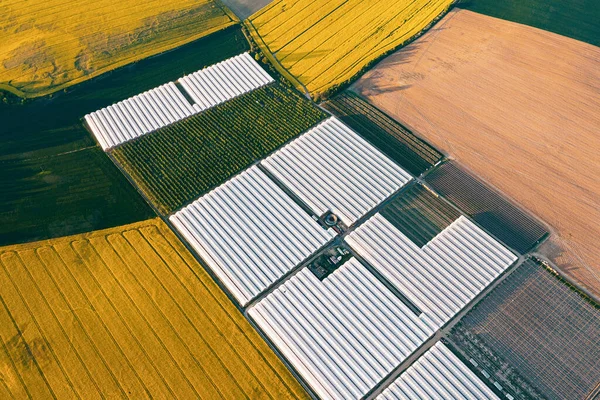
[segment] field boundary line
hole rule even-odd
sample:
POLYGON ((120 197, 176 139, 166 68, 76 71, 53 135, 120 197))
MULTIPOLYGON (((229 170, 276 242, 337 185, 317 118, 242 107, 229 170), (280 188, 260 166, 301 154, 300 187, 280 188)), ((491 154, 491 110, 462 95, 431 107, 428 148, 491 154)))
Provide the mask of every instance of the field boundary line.
MULTIPOLYGON (((399 50, 411 44, 430 30, 445 16, 454 8, 459 0, 454 0, 452 3, 427 25, 421 30, 398 44, 393 45, 389 50, 385 51, 379 56, 368 62, 363 66, 358 69, 356 73, 351 76, 345 81, 329 85, 327 89, 323 91, 324 98, 327 99, 332 97, 350 86, 369 70, 389 56, 399 50)), ((373 54, 377 47, 375 47, 336 76, 331 82, 338 80, 341 76, 355 68, 363 61, 373 54)), ((319 87, 314 90, 316 92, 328 86, 328 84, 326 84, 319 87)))
MULTIPOLYGON (((202 312, 206 318, 217 332, 223 333, 214 319, 207 310, 190 291, 188 287, 181 281, 178 275, 173 270, 162 254, 151 244, 144 232, 137 230, 141 238, 151 249, 159 260, 160 259, 177 284, 183 289, 189 298, 202 312)), ((145 260, 143 260, 150 272, 177 306, 201 339, 207 346, 226 372, 235 382, 241 392, 246 394, 246 392, 235 380, 234 371, 231 371, 222 358, 209 343, 208 339, 204 335, 192 321, 188 315, 176 300, 169 289, 164 285, 163 280, 158 278, 154 272, 148 265, 145 260)), ((258 383, 266 393, 270 392, 252 369, 245 358, 240 353, 234 344, 230 341, 228 336, 223 335, 224 340, 231 352, 239 358, 239 362, 244 365, 249 373, 255 378, 258 383)), ((183 263, 182 267, 188 268, 192 274, 198 279, 207 292, 215 301, 223 312, 229 316, 229 312, 221 306, 220 302, 215 298, 210 290, 182 257, 179 257, 183 263)), ((248 338, 241 327, 234 322, 232 318, 229 318, 232 324, 247 338, 248 342, 255 349, 260 352, 254 345, 253 341, 248 338)), ((179 255, 168 240, 159 229, 155 228, 171 249, 172 249, 179 255)), ((131 244, 127 238, 123 235, 140 258, 138 250, 131 244)), ((279 376, 273 368, 273 372, 279 377, 279 376)), ((207 375, 212 383, 212 378, 207 374, 207 375)), ((217 391, 221 391, 217 386, 217 391)))
MULTIPOLYGON (((17 96, 23 99, 33 99, 47 96, 70 87, 98 77, 101 75, 126 66, 133 63, 165 53, 187 44, 228 28, 239 23, 237 19, 228 23, 207 30, 195 35, 190 36, 175 45, 165 45, 158 47, 158 51, 138 54, 138 55, 126 58, 121 61, 106 67, 97 70, 92 73, 74 79, 59 85, 39 91, 31 92, 24 92, 10 85, 4 83, 0 83, 0 90, 4 90, 17 96)), ((156 50, 157 46, 152 48, 156 50)))
MULTIPOLYGON (((12 289, 18 296, 17 302, 21 303, 25 312, 28 313, 37 331, 43 337, 45 336, 42 329, 39 324, 38 320, 34 315, 29 305, 25 300, 21 291, 15 283, 4 261, 0 260, 0 264, 2 267, 2 274, 5 274, 12 289)), ((48 349, 52 356, 53 360, 57 365, 63 375, 66 385, 75 396, 80 398, 70 378, 66 373, 62 364, 52 347, 48 345, 48 349)), ((1 296, 0 299, 14 326, 23 342, 27 343, 27 341, 13 316, 3 298, 1 296)), ((55 399, 57 398, 54 389, 47 379, 42 368, 34 357, 34 361, 39 371, 47 385, 51 393, 55 399)), ((22 264, 22 261, 16 252, 14 252, 20 263, 22 264)), ((33 354, 28 344, 27 346, 28 352, 33 354)))
POLYGON ((296 78, 287 71, 272 52, 250 20, 250 19, 243 20, 243 25, 248 29, 248 34, 243 30, 247 40, 251 43, 254 43, 259 48, 261 52, 270 62, 273 67, 299 91, 303 93, 305 96, 310 97, 310 93, 304 84, 303 84, 296 78))
POLYGON ((230 9, 220 0, 212 0, 216 6, 220 8, 226 16, 227 16, 233 21, 231 22, 237 23, 241 22, 241 21, 237 15, 230 9))
MULTIPOLYGON (((171 386, 167 381, 161 371, 162 369, 157 367, 154 361, 148 353, 145 346, 141 343, 137 335, 133 332, 131 327, 132 321, 126 322, 129 320, 124 318, 122 312, 115 304, 113 300, 114 296, 110 297, 106 292, 105 288, 94 274, 90 272, 89 276, 93 281, 93 285, 100 291, 119 319, 122 325, 127 331, 129 335, 136 343, 140 351, 148 361, 148 363, 154 370, 157 376, 162 380, 164 387, 174 399, 176 397, 171 386)), ((111 275, 112 279, 115 279, 106 262, 94 244, 89 240, 85 240, 86 245, 89 247, 90 253, 94 253, 92 257, 98 261, 98 265, 102 265, 108 276, 111 275)), ((84 262, 89 271, 93 270, 84 259, 79 250, 75 248, 75 240, 71 244, 75 252, 84 262)), ((126 293, 121 293, 131 304, 135 308, 137 313, 141 313, 138 308, 126 293)), ((161 344, 166 354, 170 355, 169 351, 164 348, 164 344, 161 340, 156 340, 161 344)), ((138 316, 147 326, 149 324, 142 314, 138 316)), ((149 333, 153 334, 156 339, 157 334, 149 325, 149 333)), ((120 290, 124 292, 121 286, 117 280, 120 290)), ((107 244, 106 236, 102 236, 107 244)), ((113 249, 115 253, 117 252, 113 249)))
MULTIPOLYGON (((158 229, 167 246, 175 252, 171 253, 182 261, 183 267, 187 268, 193 276, 197 278, 199 283, 218 306, 228 317, 229 321, 250 344, 260 358, 266 363, 276 376, 283 378, 279 372, 269 360, 265 357, 265 353, 256 345, 256 339, 262 340, 262 336, 258 335, 254 339, 250 337, 247 330, 240 326, 240 320, 243 323, 248 321, 244 314, 242 309, 237 305, 206 268, 203 264, 203 260, 187 247, 187 243, 180 239, 176 230, 166 222, 166 227, 170 229, 170 233, 177 242, 181 243, 183 251, 179 251, 174 245, 173 241, 164 235, 156 226, 152 227, 147 227, 144 229, 158 229), (204 278, 196 271, 192 267, 183 255, 185 251, 191 257, 206 274, 204 278), (227 308, 232 307, 239 311, 239 318, 233 317, 227 308), (223 298, 219 299, 220 294, 223 298), (226 301, 225 305, 222 300, 226 301)), ((204 313, 213 326, 217 329, 217 324, 211 315, 201 303, 193 295, 185 281, 181 280, 180 275, 175 273, 169 264, 167 267, 192 299, 204 313)), ((226 337, 226 341, 234 353, 239 354, 238 350, 230 340, 226 337)), ((243 364, 257 377, 250 365, 245 358, 240 357, 243 364)), ((282 380, 283 385, 291 391, 293 390, 289 385, 287 380, 282 380)), ((279 356, 275 354, 273 359, 280 360, 279 356)), ((270 347, 263 338, 264 346, 270 347)), ((258 333, 254 328, 252 332, 258 333)), ((147 240, 147 236, 143 237, 147 240)))
MULTIPOLYGON (((76 348, 65 328, 58 317, 55 309, 51 305, 37 281, 29 269, 27 263, 19 252, 15 252, 18 261, 28 278, 32 282, 33 286, 38 293, 41 301, 46 307, 49 313, 52 317, 63 336, 65 340, 68 344, 74 356, 77 358, 86 374, 94 385, 97 391, 100 392, 100 386, 84 361, 82 355, 76 348)), ((33 251, 33 256, 37 259, 37 263, 45 269, 45 265, 38 256, 37 251, 33 251)), ((73 391, 79 396, 75 383, 73 383, 73 391)), ((47 333, 40 330, 44 337, 48 337, 47 333)), ((77 316, 73 315, 74 320, 78 320, 77 316)), ((59 292, 62 296, 62 293, 59 288, 59 292)))
MULTIPOLYGON (((186 382, 192 392, 199 396, 197 389, 182 369, 181 361, 177 361, 176 357, 159 334, 156 325, 150 322, 147 315, 141 310, 139 305, 135 300, 134 296, 136 295, 135 290, 133 294, 124 286, 111 267, 112 263, 105 260, 100 252, 100 246, 96 246, 90 241, 90 245, 96 251, 104 266, 108 275, 116 282, 122 294, 138 313, 141 320, 148 326, 150 334, 155 338, 157 342, 171 361, 175 369, 181 374, 182 380, 186 382)), ((114 253, 114 256, 124 268, 123 270, 131 274, 134 280, 141 286, 132 272, 123 256, 109 238, 109 236, 117 236, 122 237, 122 232, 104 236, 105 243, 108 244, 108 251, 114 253)), ((152 306, 164 320, 165 326, 171 329, 175 335, 176 338, 171 339, 175 342, 177 340, 181 342, 183 341, 171 323, 160 309, 153 298, 149 295, 152 306)), ((142 286, 141 289, 148 297, 147 291, 142 286)))

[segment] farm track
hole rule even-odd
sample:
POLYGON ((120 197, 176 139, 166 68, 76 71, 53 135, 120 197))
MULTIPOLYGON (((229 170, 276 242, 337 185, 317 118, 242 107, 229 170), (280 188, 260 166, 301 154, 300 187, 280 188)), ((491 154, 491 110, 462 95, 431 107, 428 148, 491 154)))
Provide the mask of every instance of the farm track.
POLYGON ((597 239, 600 235, 600 173, 595 150, 599 148, 597 129, 600 124, 600 100, 598 89, 600 85, 600 50, 593 46, 551 33, 463 10, 455 10, 424 36, 386 59, 355 84, 352 89, 453 158, 550 225, 556 235, 540 249, 564 272, 570 275, 585 289, 600 297, 600 262, 597 239))
POLYGON ((0 275, 5 283, 0 290, 0 343, 0 362, 4 375, 2 391, 10 397, 26 394, 39 398, 56 396, 90 398, 113 396, 128 398, 176 396, 240 398, 269 398, 306 397, 305 393, 277 358, 164 223, 157 219, 119 228, 37 243, 0 248, 0 275))

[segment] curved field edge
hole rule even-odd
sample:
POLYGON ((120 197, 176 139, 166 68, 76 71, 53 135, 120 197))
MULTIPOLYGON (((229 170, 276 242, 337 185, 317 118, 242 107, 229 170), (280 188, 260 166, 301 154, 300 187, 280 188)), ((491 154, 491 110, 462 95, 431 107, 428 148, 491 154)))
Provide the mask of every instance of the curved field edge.
POLYGON ((600 6, 596 0, 576 0, 566 3, 560 0, 506 0, 502 1, 492 0, 461 0, 457 3, 457 7, 493 17, 527 25, 540 29, 555 33, 600 47, 600 6))
POLYGON ((295 89, 305 94, 309 94, 308 90, 298 79, 288 72, 286 68, 282 65, 274 54, 272 54, 269 48, 254 26, 249 18, 243 21, 243 23, 246 30, 244 30, 247 40, 259 49, 261 54, 265 57, 277 72, 293 85, 295 89))
POLYGON ((249 46, 238 24, 163 54, 148 58, 72 87, 66 92, 60 92, 49 98, 30 99, 23 104, 17 101, 13 104, 0 104, 0 115, 4 129, 0 129, 0 139, 3 151, 0 158, 0 245, 6 245, 63 236, 112 227, 150 218, 156 215, 136 189, 110 160, 86 130, 80 120, 83 115, 165 83, 248 50, 249 46))
POLYGON ((242 22, 247 30, 248 40, 258 47, 263 54, 271 63, 278 72, 294 85, 296 89, 310 96, 317 102, 329 99, 349 86, 357 80, 371 68, 389 55, 413 42, 431 29, 451 11, 456 5, 459 0, 453 0, 448 6, 420 31, 405 40, 386 49, 380 53, 375 49, 367 53, 349 66, 341 73, 331 80, 329 84, 325 84, 313 90, 309 90, 307 86, 285 68, 262 37, 253 23, 252 20, 278 4, 278 2, 274 2, 259 11, 247 19, 242 22), (338 79, 340 75, 350 75, 339 83, 331 83, 338 79))
POLYGON ((0 275, 5 283, 0 290, 0 361, 5 379, 0 387, 0 397, 77 397, 81 398, 104 397, 121 393, 123 397, 188 397, 192 394, 205 398, 307 398, 307 394, 285 366, 178 238, 161 219, 156 218, 132 224, 78 235, 0 248, 0 275), (160 373, 164 367, 170 374, 160 373))
POLYGON ((157 46, 153 48, 153 51, 149 51, 132 57, 126 58, 121 61, 99 69, 89 74, 72 80, 65 83, 47 89, 34 92, 24 92, 10 85, 4 83, 0 83, 0 89, 8 92, 22 98, 30 99, 47 96, 54 93, 92 79, 106 73, 128 65, 132 63, 170 51, 179 47, 228 28, 239 23, 236 21, 231 21, 230 23, 216 27, 195 35, 191 35, 185 39, 175 44, 171 44, 164 46, 157 46))

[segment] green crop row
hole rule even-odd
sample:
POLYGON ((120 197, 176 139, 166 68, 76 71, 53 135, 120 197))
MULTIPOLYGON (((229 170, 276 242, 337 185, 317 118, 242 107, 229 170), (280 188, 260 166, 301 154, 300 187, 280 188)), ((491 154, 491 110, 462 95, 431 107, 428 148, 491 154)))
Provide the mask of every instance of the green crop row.
POLYGON ((114 157, 140 188, 161 212, 167 214, 176 210, 217 186, 325 118, 325 113, 294 91, 280 84, 275 83, 248 93, 206 111, 117 147, 112 153, 114 157))

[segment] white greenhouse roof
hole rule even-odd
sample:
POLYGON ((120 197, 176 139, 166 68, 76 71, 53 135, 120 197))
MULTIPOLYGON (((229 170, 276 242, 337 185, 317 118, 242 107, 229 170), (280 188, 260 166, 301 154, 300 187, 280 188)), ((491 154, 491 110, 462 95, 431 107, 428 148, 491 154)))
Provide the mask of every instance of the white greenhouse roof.
POLYGON ((460 217, 421 249, 379 214, 376 215, 345 238, 346 242, 367 262, 368 266, 353 258, 322 281, 306 267, 249 309, 248 313, 319 396, 325 399, 359 399, 368 393, 461 309, 515 261, 516 257, 494 239, 464 217, 460 217), (374 268, 385 282, 370 272, 368 268, 374 268), (411 302, 418 310, 408 306, 403 302, 411 302))
POLYGON ((337 119, 331 117, 293 141, 262 162, 265 167, 319 215, 323 215, 326 211, 330 210, 337 214, 345 224, 349 226, 403 186, 411 179, 410 175, 381 152, 337 119))
POLYGON ((241 304, 245 306, 254 298, 321 247, 336 235, 330 230, 325 230, 295 203, 255 165, 194 202, 169 218, 171 222, 197 252, 241 304))
POLYGON ((275 80, 247 53, 236 56, 179 79, 179 82, 198 106, 199 110, 204 110, 270 83, 275 80))
POLYGON ((170 124, 193 114, 195 110, 184 97, 174 83, 168 83, 140 94, 87 115, 84 117, 92 132, 105 151, 120 144, 170 124))
POLYGON ((414 399, 427 400, 473 400, 498 399, 494 392, 489 388, 456 356, 443 343, 439 342, 425 353, 384 391, 378 396, 376 400, 410 400, 414 399))
POLYGON ((191 105, 177 86, 171 82, 89 114, 84 117, 88 126, 104 150, 108 150, 123 143, 168 125, 267 84, 274 80, 248 53, 244 53, 179 79, 180 84, 196 103, 191 105))
POLYGON ((384 218, 380 214, 376 215, 345 238, 346 242, 359 254, 405 295, 414 304, 430 318, 432 323, 441 326, 466 305, 507 268, 515 262, 517 257, 497 241, 464 216, 460 217, 424 246, 420 248, 384 218))
POLYGON ((434 333, 433 329, 417 316, 364 266, 356 258, 352 258, 321 282, 307 267, 303 269, 251 308, 248 313, 305 380, 322 399, 359 399, 365 395, 434 333))

